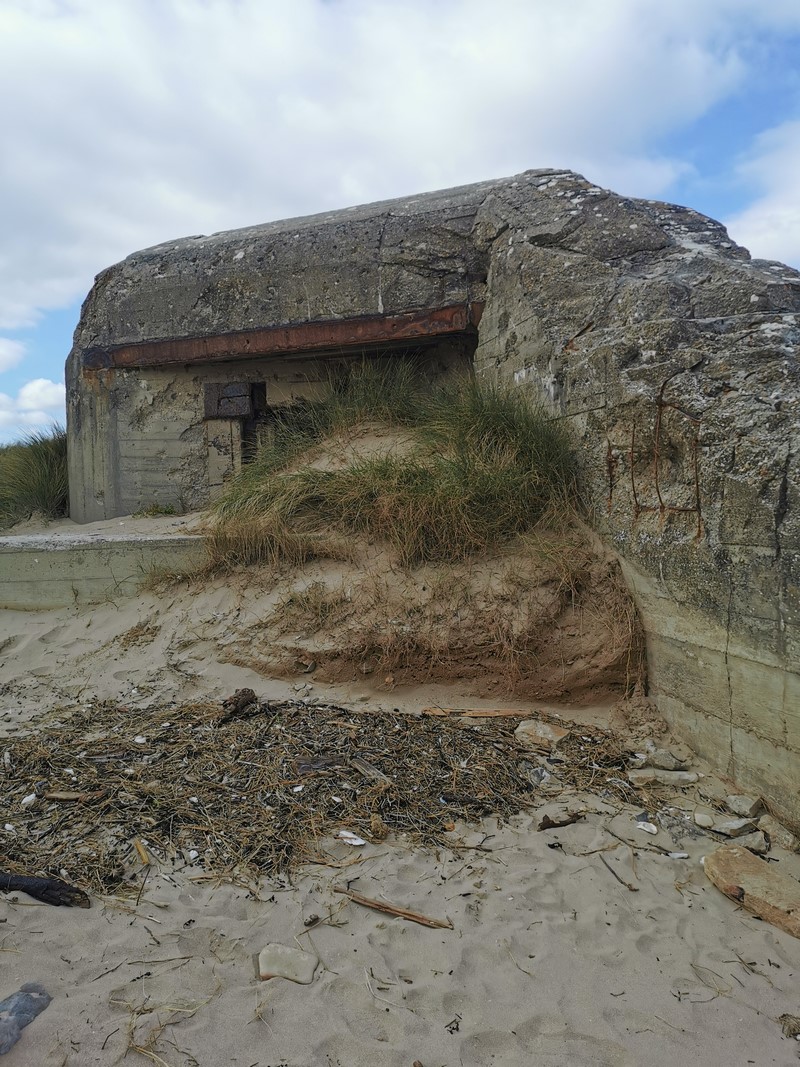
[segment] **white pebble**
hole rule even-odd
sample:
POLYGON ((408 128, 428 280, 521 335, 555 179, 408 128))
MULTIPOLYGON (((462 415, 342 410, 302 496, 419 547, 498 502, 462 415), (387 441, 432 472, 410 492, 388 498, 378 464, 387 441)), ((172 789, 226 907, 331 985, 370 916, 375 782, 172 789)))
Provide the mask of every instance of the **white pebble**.
POLYGON ((21 802, 21 806, 25 808, 31 807, 35 805, 38 799, 37 795, 35 792, 24 797, 21 802))

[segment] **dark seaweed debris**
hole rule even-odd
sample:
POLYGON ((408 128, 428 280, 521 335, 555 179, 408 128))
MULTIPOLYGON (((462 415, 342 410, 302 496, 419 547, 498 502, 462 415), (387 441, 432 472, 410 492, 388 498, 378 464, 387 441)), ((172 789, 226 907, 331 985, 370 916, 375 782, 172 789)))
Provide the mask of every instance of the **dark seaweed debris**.
MULTIPOLYGON (((104 702, 36 724, 30 734, 7 740, 8 757, 0 804, 0 823, 13 827, 2 835, 3 866, 12 871, 60 875, 97 892, 117 890, 142 852, 161 862, 188 858, 214 876, 242 879, 284 875, 301 863, 319 859, 323 839, 345 828, 371 841, 402 833, 410 843, 426 846, 454 845, 454 824, 514 814, 533 804, 536 758, 519 746, 513 734, 519 719, 470 720, 362 710, 299 701, 257 702, 242 706, 226 703, 189 703, 142 710, 104 702), (21 808, 21 799, 35 790, 40 796, 31 807, 21 808)), ((582 741, 570 742, 566 766, 553 769, 577 785, 612 774, 624 756, 605 732, 581 727, 582 741)))

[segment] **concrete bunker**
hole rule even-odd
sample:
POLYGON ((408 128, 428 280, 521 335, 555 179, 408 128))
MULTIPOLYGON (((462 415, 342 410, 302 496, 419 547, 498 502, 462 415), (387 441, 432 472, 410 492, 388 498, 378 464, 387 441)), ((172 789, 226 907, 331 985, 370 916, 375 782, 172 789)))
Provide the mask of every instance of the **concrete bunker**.
POLYGON ((531 392, 569 425, 579 448, 583 485, 599 535, 620 557, 646 630, 651 696, 674 730, 720 770, 760 793, 785 817, 800 823, 800 496, 797 473, 800 450, 800 273, 780 263, 752 260, 718 222, 683 207, 620 197, 570 172, 539 169, 515 177, 204 237, 188 238, 139 252, 101 274, 85 303, 67 366, 71 514, 79 523, 122 514, 154 502, 201 506, 237 460, 238 404, 247 412, 316 387, 332 358, 418 346, 435 362, 472 358, 475 373, 531 392))

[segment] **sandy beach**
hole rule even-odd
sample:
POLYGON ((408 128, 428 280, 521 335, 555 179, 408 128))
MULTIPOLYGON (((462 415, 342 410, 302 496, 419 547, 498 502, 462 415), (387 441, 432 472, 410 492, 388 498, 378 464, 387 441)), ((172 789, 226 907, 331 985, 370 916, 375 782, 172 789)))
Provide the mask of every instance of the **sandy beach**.
MULTIPOLYGON (((4 996, 25 981, 41 981, 54 1000, 4 1059, 9 1067, 119 1063, 145 1057, 156 1063, 261 1065, 466 1065, 678 1065, 697 1055, 707 1064, 788 1064, 796 1060, 795 1042, 783 1038, 777 1016, 797 1011, 798 941, 738 910, 705 880, 700 862, 706 841, 689 843, 690 859, 674 860, 636 848, 634 876, 631 853, 603 831, 604 814, 557 831, 536 832, 527 813, 501 829, 489 821, 463 835, 477 847, 472 853, 427 855, 395 841, 365 848, 357 864, 343 871, 317 866, 298 873, 295 886, 263 887, 259 899, 242 890, 165 871, 152 874, 139 901, 94 901, 90 911, 47 908, 20 896, 1 903, 4 996), (256 977, 253 958, 268 941, 299 946, 320 958, 312 985, 256 977), (332 891, 344 879, 356 889, 453 922, 453 930, 431 929, 358 906, 332 891), (603 867, 601 855, 639 890, 631 893, 603 867), (315 915, 325 920, 310 931, 303 925, 315 915)), ((635 839, 629 816, 620 815, 612 827, 635 839)), ((346 845, 330 846, 332 862, 348 860, 346 845)))
MULTIPOLYGON (((355 846, 331 834, 316 843, 317 862, 298 865, 288 876, 254 885, 151 850, 147 866, 131 851, 125 892, 93 893, 90 910, 47 907, 22 893, 0 894, 1 999, 28 982, 40 982, 53 1000, 2 1059, 10 1067, 77 1067, 148 1062, 174 1067, 230 1065, 245 1067, 485 1067, 489 1065, 679 1065, 696 1058, 708 1066, 796 1063, 799 1043, 783 1034, 780 1016, 800 1014, 800 940, 754 917, 718 891, 705 877, 702 859, 721 844, 720 837, 695 825, 692 814, 734 790, 692 759, 698 783, 624 803, 598 780, 596 790, 577 790, 557 765, 521 814, 453 826, 450 846, 420 847, 398 832, 355 846), (309 984, 258 975, 257 955, 272 942, 312 955, 313 979, 309 984), (432 927, 365 907, 338 890, 345 889, 445 923, 432 927), (539 830, 543 814, 568 807, 581 817, 567 825, 539 830), (655 822, 656 835, 641 832, 642 815, 655 822)), ((264 591, 217 580, 202 590, 153 591, 116 603, 32 613, 0 612, 0 751, 41 730, 44 746, 54 710, 92 709, 108 699, 140 711, 191 700, 218 701, 247 686, 263 700, 317 701, 382 714, 418 713, 425 707, 516 710, 531 718, 556 711, 572 731, 601 726, 630 736, 633 749, 649 740, 686 756, 656 720, 628 713, 611 698, 572 707, 506 695, 477 695, 474 680, 397 686, 373 675, 355 683, 329 684, 308 673, 275 679, 238 665, 224 652, 251 628, 264 591)), ((0 839, 0 854, 21 827, 34 828, 36 813, 16 809, 0 839)), ((800 857, 773 844, 769 856, 787 873, 800 878, 800 857)))

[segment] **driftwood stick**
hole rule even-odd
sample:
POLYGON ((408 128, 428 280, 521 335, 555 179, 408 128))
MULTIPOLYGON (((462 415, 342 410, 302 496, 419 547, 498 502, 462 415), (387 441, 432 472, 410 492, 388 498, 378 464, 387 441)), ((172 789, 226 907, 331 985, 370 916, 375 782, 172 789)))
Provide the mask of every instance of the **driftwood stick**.
POLYGON ((619 883, 624 886, 630 891, 634 892, 638 892, 638 887, 635 886, 621 877, 605 859, 601 854, 599 858, 606 868, 619 883))
POLYGON ((345 887, 335 886, 333 891, 346 895, 354 902, 390 915, 403 918, 420 924, 430 928, 436 928, 453 929, 453 925, 449 920, 445 921, 435 919, 397 905, 364 896, 345 887))
POLYGON ((435 707, 425 707, 421 711, 422 716, 459 716, 469 718, 519 717, 524 718, 530 718, 533 713, 530 708, 526 710, 516 709, 454 709, 435 707))

